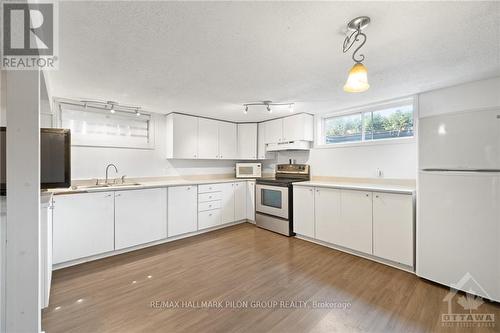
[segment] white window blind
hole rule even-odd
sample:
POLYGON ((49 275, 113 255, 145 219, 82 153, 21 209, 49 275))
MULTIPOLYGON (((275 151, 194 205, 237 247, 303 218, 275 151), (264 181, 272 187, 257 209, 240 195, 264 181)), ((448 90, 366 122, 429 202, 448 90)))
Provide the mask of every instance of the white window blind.
POLYGON ((105 110, 68 105, 61 103, 59 108, 60 112, 59 117, 59 123, 60 127, 70 129, 72 145, 79 146, 95 146, 114 147, 131 148, 150 149, 154 148, 154 137, 152 120, 150 115, 142 115, 138 116, 121 112, 117 112, 113 114, 105 110))

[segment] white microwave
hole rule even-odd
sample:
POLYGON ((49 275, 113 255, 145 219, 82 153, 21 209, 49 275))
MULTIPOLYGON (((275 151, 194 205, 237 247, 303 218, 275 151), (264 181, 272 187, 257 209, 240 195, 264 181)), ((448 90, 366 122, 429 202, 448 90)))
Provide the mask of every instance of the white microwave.
POLYGON ((236 163, 236 178, 260 178, 262 175, 262 163, 236 163))

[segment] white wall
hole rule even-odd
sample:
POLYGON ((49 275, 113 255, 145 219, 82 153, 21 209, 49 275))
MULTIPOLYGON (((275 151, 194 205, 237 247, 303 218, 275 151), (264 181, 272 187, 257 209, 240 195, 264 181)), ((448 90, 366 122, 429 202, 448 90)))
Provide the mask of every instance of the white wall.
MULTIPOLYGON (((166 160, 166 120, 165 116, 155 114, 153 117, 155 125, 155 150, 96 147, 72 147, 72 179, 104 178, 106 165, 113 162, 117 167, 119 171, 119 175, 126 175, 129 177, 149 177, 170 176, 193 175, 220 174, 234 173, 234 167, 235 161, 184 160, 166 160)), ((115 177, 114 170, 110 170, 110 177, 115 177)))
POLYGON ((431 91, 419 94, 419 115, 421 118, 445 113, 493 107, 500 106, 500 77, 495 77, 489 79, 471 82, 459 85, 431 91))
MULTIPOLYGON (((305 163, 311 165, 311 172, 312 176, 356 177, 363 178, 372 178, 377 177, 377 169, 380 169, 383 173, 384 178, 405 179, 415 179, 417 162, 416 145, 414 140, 410 142, 394 144, 387 144, 365 145, 335 148, 319 148, 313 149, 308 152, 279 152, 277 163, 288 163, 290 158, 296 159, 296 163, 305 163)), ((269 167, 274 167, 273 163, 266 163, 266 173, 269 167)))
POLYGON ((6 91, 5 76, 5 72, 1 70, 0 71, 0 126, 6 126, 6 91))

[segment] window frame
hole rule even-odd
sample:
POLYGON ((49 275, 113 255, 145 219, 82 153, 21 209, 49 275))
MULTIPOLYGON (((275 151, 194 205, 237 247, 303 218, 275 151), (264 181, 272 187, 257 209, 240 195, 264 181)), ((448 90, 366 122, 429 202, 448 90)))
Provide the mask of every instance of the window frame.
POLYGON ((317 115, 315 123, 317 136, 316 137, 314 148, 324 148, 328 149, 361 146, 397 144, 402 144, 416 142, 418 122, 417 124, 418 112, 417 98, 413 96, 408 97, 371 104, 359 107, 345 109, 335 112, 329 112, 317 115), (379 111, 381 111, 385 109, 412 104, 413 108, 413 136, 380 139, 372 140, 365 140, 365 123, 363 117, 364 114, 379 111), (352 115, 361 113, 362 117, 362 139, 359 141, 346 142, 340 143, 333 143, 327 144, 325 141, 326 137, 325 132, 325 121, 330 118, 352 115))

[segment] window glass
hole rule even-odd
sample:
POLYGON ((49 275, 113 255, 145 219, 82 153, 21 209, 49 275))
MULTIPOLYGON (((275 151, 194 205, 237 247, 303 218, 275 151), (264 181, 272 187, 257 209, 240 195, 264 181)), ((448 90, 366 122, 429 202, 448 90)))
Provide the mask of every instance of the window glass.
POLYGON ((325 119, 324 127, 325 131, 325 143, 328 144, 336 143, 349 142, 361 141, 362 137, 362 115, 361 113, 355 114, 343 116, 333 117, 325 119))
POLYGON ((365 113, 365 140, 373 140, 394 138, 401 137, 409 137, 413 136, 413 108, 411 104, 399 107, 391 108, 383 110, 365 113))
POLYGON ((406 137, 414 137, 414 123, 413 104, 406 104, 395 107, 385 108, 377 110, 337 116, 325 118, 323 124, 323 138, 325 144, 331 144, 368 141, 406 137))
POLYGON ((280 209, 282 208, 282 200, 281 191, 265 189, 261 189, 261 203, 262 205, 280 209))

